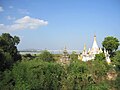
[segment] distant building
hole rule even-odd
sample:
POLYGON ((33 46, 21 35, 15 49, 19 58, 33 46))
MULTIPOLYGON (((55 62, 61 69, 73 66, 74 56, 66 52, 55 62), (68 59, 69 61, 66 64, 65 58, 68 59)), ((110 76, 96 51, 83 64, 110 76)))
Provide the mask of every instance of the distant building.
POLYGON ((60 59, 60 62, 63 64, 68 64, 70 61, 69 55, 67 51, 66 46, 63 51, 63 53, 60 59))
MULTIPOLYGON (((102 49, 98 47, 96 39, 96 35, 94 35, 94 39, 93 44, 91 50, 90 47, 88 51, 87 52, 86 45, 84 45, 84 47, 83 51, 81 55, 78 55, 78 59, 84 61, 94 60, 95 59, 95 55, 98 54, 103 53, 102 49)), ((108 64, 112 62, 111 61, 109 57, 108 50, 107 52, 104 48, 104 52, 106 59, 106 60, 108 64)))

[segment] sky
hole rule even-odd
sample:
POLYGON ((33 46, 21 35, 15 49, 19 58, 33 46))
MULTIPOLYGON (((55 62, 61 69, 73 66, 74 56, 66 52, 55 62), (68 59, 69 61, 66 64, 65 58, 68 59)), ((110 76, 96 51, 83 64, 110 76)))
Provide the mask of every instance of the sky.
POLYGON ((20 45, 19 43, 18 48, 19 50, 28 49, 43 49, 58 50, 63 49, 66 45, 67 49, 76 50, 82 50, 84 45, 85 43, 87 47, 87 48, 91 48, 92 46, 94 34, 97 36, 97 42, 100 48, 101 47, 103 46, 101 44, 105 37, 109 36, 113 36, 119 39, 120 41, 120 0, 0 0, 0 34, 5 33, 9 33, 13 36, 17 36, 20 37, 20 45))

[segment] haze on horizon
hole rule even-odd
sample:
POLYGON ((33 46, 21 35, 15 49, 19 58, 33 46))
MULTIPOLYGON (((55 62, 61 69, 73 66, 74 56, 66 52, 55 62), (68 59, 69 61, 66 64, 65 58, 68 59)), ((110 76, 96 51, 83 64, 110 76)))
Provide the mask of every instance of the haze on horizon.
POLYGON ((100 47, 102 42, 106 36, 112 36, 117 37, 120 41, 120 1, 118 0, 73 0, 75 1, 69 0, 18 0, 0 0, 0 34, 7 32, 13 35, 19 36, 21 41, 18 47, 19 50, 26 49, 43 49, 48 48, 46 49, 54 50, 58 49, 58 50, 62 49, 66 46, 69 49, 74 50, 81 50, 83 49, 83 45, 86 44, 87 48, 91 48, 92 46, 94 34, 96 34, 97 38, 97 42, 100 47))

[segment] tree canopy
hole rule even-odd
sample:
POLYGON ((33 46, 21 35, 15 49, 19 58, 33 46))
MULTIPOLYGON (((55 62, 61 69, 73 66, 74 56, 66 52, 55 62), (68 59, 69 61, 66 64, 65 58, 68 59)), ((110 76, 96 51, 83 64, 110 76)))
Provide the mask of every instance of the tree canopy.
POLYGON ((103 53, 99 53, 101 54, 96 54, 95 56, 95 60, 105 61, 105 54, 103 53))
POLYGON ((116 65, 118 70, 120 71, 120 50, 118 51, 116 51, 114 58, 113 56, 113 61, 115 65, 116 65))
POLYGON ((120 45, 119 40, 115 37, 109 36, 107 37, 106 37, 102 43, 103 47, 107 50, 108 50, 109 54, 112 56, 114 51, 116 51, 117 50, 119 45, 120 45))
POLYGON ((77 60, 78 58, 78 56, 74 50, 70 56, 71 60, 77 60))
POLYGON ((54 60, 53 56, 49 51, 45 50, 44 51, 43 50, 39 56, 39 60, 40 59, 44 61, 49 61, 47 62, 51 61, 55 61, 54 60))
POLYGON ((3 70, 9 68, 13 65, 13 63, 21 59, 21 57, 19 53, 18 52, 16 45, 18 45, 20 41, 19 37, 15 36, 13 37, 8 33, 3 33, 0 37, 0 58, 1 56, 0 61, 0 70, 3 70))
POLYGON ((24 60, 18 63, 17 63, 14 65, 12 70, 11 71, 7 71, 3 73, 2 78, 0 84, 0 90, 4 88, 4 89, 9 90, 60 90, 62 83, 59 81, 61 80, 64 73, 64 68, 60 65, 56 63, 48 62, 43 61, 38 59, 33 59, 35 60, 24 60))

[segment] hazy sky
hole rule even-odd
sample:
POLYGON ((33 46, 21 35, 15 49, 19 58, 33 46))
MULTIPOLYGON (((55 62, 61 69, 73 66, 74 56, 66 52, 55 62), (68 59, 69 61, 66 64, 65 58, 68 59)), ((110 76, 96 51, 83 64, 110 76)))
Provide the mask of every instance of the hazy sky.
POLYGON ((87 48, 92 47, 94 33, 95 35, 96 33, 98 45, 101 47, 101 44, 105 36, 114 36, 118 38, 120 41, 120 0, 0 0, 0 34, 5 32, 9 32, 12 35, 16 35, 20 37, 21 41, 19 45, 18 46, 19 49, 46 49, 44 48, 51 49, 63 49, 64 46, 67 46, 67 49, 76 49, 80 50, 84 48, 83 47, 84 43, 86 43, 87 48))

